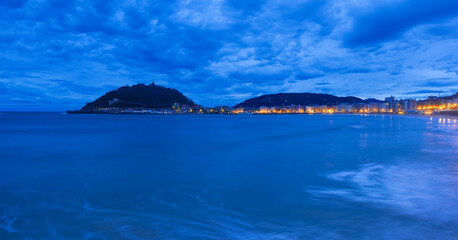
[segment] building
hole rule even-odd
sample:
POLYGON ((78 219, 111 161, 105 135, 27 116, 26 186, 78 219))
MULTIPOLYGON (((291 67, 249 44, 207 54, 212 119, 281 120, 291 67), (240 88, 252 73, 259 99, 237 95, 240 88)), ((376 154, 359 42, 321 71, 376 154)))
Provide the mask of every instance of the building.
POLYGON ((385 98, 385 103, 387 110, 387 112, 396 112, 398 111, 398 107, 400 107, 400 105, 396 99, 395 97, 391 96, 385 98))
POLYGON ((401 103, 401 107, 403 111, 409 112, 417 110, 417 101, 414 99, 405 99, 400 101, 401 103))

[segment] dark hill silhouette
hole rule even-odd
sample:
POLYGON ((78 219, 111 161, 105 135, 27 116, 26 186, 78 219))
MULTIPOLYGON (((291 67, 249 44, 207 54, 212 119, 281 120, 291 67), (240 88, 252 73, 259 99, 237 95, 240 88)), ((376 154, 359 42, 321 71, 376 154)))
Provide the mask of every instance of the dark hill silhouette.
POLYGON ((235 105, 235 107, 259 107, 263 106, 268 107, 282 106, 299 105, 333 105, 346 103, 350 104, 359 103, 367 103, 369 102, 380 101, 375 99, 369 99, 365 100, 355 97, 351 96, 345 97, 339 97, 328 94, 306 93, 280 93, 276 94, 272 94, 264 95, 249 99, 239 104, 235 105))
POLYGON ((192 105, 196 104, 176 89, 163 87, 153 83, 149 85, 141 84, 130 86, 124 86, 105 94, 94 101, 86 104, 80 111, 89 112, 99 108, 147 108, 151 109, 156 108, 171 108, 174 103, 192 105))

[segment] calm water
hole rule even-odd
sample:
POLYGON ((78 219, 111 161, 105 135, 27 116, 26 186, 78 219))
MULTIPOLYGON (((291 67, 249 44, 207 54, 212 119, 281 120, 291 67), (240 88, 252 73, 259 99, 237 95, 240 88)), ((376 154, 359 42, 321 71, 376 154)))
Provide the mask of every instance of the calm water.
POLYGON ((399 116, 315 115, 244 116, 198 115, 71 115, 52 113, 2 113, 0 117, 0 239, 391 239, 458 239, 458 124, 456 119, 399 116))

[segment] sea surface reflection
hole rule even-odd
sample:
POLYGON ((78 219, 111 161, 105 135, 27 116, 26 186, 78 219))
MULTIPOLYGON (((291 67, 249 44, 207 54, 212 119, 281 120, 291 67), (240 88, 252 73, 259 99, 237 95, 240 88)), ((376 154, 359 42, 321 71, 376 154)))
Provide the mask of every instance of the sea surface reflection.
POLYGON ((202 115, 71 115, 52 113, 5 113, 0 115, 0 239, 458 239, 458 139, 456 118, 379 115, 248 115, 242 116, 202 115))

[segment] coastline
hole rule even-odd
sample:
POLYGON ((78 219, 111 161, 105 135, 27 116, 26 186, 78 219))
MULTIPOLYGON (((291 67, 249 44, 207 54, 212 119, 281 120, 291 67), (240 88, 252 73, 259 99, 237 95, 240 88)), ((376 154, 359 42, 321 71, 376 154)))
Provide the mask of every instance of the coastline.
POLYGON ((438 117, 458 119, 458 111, 443 112, 436 114, 429 114, 429 115, 414 113, 399 114, 395 113, 331 113, 333 114, 321 113, 229 113, 231 112, 225 113, 167 113, 145 112, 94 112, 72 111, 66 111, 65 114, 95 114, 118 115, 242 115, 240 116, 249 115, 373 115, 396 116, 405 116, 428 117, 438 117))

